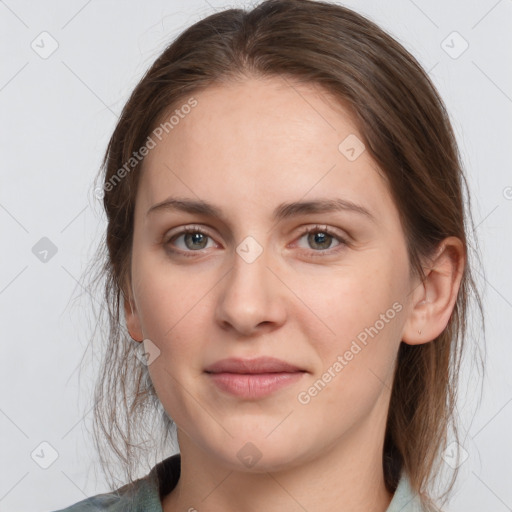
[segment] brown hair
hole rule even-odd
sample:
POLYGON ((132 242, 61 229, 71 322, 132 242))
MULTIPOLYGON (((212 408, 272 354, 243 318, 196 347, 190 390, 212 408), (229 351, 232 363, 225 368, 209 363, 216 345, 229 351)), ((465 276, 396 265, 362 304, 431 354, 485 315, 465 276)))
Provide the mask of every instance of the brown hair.
MULTIPOLYGON (((130 482, 139 454, 162 432, 161 447, 172 437, 173 425, 156 397, 146 366, 134 357, 134 346, 124 326, 122 312, 129 278, 135 199, 142 163, 131 161, 134 152, 145 146, 154 128, 174 108, 187 101, 193 94, 214 84, 250 77, 283 77, 299 83, 316 84, 351 109, 366 147, 389 182, 390 191, 399 210, 413 272, 422 276, 421 257, 430 255, 444 238, 453 235, 461 240, 468 255, 471 214, 468 193, 454 136, 445 108, 429 78, 414 58, 397 42, 372 22, 340 5, 308 0, 267 0, 251 10, 229 9, 212 15, 192 25, 164 50, 140 81, 125 106, 107 148, 103 164, 103 203, 109 225, 98 256, 104 262, 94 280, 103 284, 109 333, 95 394, 95 438, 103 467, 108 467, 110 460, 104 447, 110 448, 123 465, 130 482), (156 431, 147 418, 156 412, 156 431)), ((441 464, 440 452, 446 447, 449 427, 454 428, 454 439, 458 439, 455 415, 459 371, 468 324, 468 306, 473 295, 482 314, 481 300, 468 263, 465 268, 455 307, 445 331, 435 340, 418 346, 400 344, 385 435, 383 467, 387 489, 394 493, 402 470, 407 473, 414 491, 419 494, 426 506, 434 506, 427 489, 441 464)), ((450 491, 458 471, 453 472, 450 491)))

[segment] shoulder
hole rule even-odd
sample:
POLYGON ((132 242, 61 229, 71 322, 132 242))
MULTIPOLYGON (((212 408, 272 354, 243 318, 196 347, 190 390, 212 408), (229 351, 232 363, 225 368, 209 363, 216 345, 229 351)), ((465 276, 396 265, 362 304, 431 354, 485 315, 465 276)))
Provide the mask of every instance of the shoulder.
POLYGON ((145 477, 128 484, 112 492, 101 494, 87 498, 68 507, 53 512, 162 512, 161 503, 161 496, 170 491, 176 485, 180 471, 180 455, 174 455, 157 464, 145 477))
MULTIPOLYGON (((54 512, 124 512, 142 510, 141 506, 146 506, 147 502, 155 496, 155 491, 150 483, 145 479, 141 479, 128 486, 124 486, 113 492, 101 494, 87 498, 68 507, 54 512)), ((159 493, 156 493, 157 498, 159 493)))

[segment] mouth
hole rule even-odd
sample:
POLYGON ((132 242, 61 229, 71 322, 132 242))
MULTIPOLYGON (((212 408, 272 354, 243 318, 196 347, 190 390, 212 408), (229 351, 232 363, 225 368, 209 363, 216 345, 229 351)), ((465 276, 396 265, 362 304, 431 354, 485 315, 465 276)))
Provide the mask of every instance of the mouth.
POLYGON ((274 393, 283 388, 295 383, 302 378, 307 371, 284 361, 269 357, 260 357, 255 359, 247 359, 229 358, 218 361, 205 369, 206 374, 221 391, 244 399, 253 400, 259 399, 274 393))

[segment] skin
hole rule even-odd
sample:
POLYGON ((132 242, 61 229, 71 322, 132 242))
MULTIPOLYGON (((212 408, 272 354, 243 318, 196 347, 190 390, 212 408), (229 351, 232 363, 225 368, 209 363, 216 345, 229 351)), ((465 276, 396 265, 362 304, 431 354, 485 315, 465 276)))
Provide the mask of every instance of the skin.
POLYGON ((131 276, 126 286, 125 316, 131 336, 137 340, 149 339, 161 351, 148 368, 160 401, 177 425, 182 464, 178 486, 163 499, 163 511, 299 510, 318 511, 385 511, 393 496, 385 489, 382 465, 383 442, 396 356, 401 342, 416 344, 431 342, 446 327, 455 301, 464 262, 462 246, 458 238, 447 238, 427 266, 425 281, 411 276, 404 235, 396 208, 383 177, 367 150, 351 162, 337 147, 351 133, 362 139, 348 111, 314 85, 296 84, 281 78, 250 78, 206 89, 194 96, 199 103, 146 157, 136 200, 131 276), (263 355, 279 358, 306 370, 298 381, 260 400, 242 399, 222 392, 204 371, 207 365, 226 357, 254 358, 263 355), (299 393, 306 391, 347 351, 360 333, 377 322, 395 303, 402 307, 307 404, 298 400, 299 393), (374 218, 352 211, 307 213, 274 222, 271 212, 282 202, 343 198, 366 208, 374 218), (205 201, 222 209, 223 218, 173 210, 147 211, 170 196, 205 201), (235 251, 248 235, 254 238, 264 251, 250 264, 235 251), (236 454, 249 441, 262 457, 250 468, 236 454), (322 242, 303 231, 318 224, 331 229, 334 235, 322 242), (208 236, 198 240, 178 232, 188 225, 201 227, 208 236))

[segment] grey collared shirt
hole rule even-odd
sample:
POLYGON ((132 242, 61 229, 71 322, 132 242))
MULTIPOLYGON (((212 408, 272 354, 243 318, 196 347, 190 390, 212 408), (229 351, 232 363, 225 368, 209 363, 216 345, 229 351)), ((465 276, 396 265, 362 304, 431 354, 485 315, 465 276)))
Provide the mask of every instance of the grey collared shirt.
MULTIPOLYGON (((166 459, 155 466, 147 476, 110 493, 100 494, 86 499, 68 507, 54 512, 162 512, 161 498, 171 491, 177 483, 180 475, 180 457, 178 453, 166 459)), ((393 497, 386 512, 431 512, 423 507, 418 496, 412 492, 407 474, 403 473, 393 497)))

